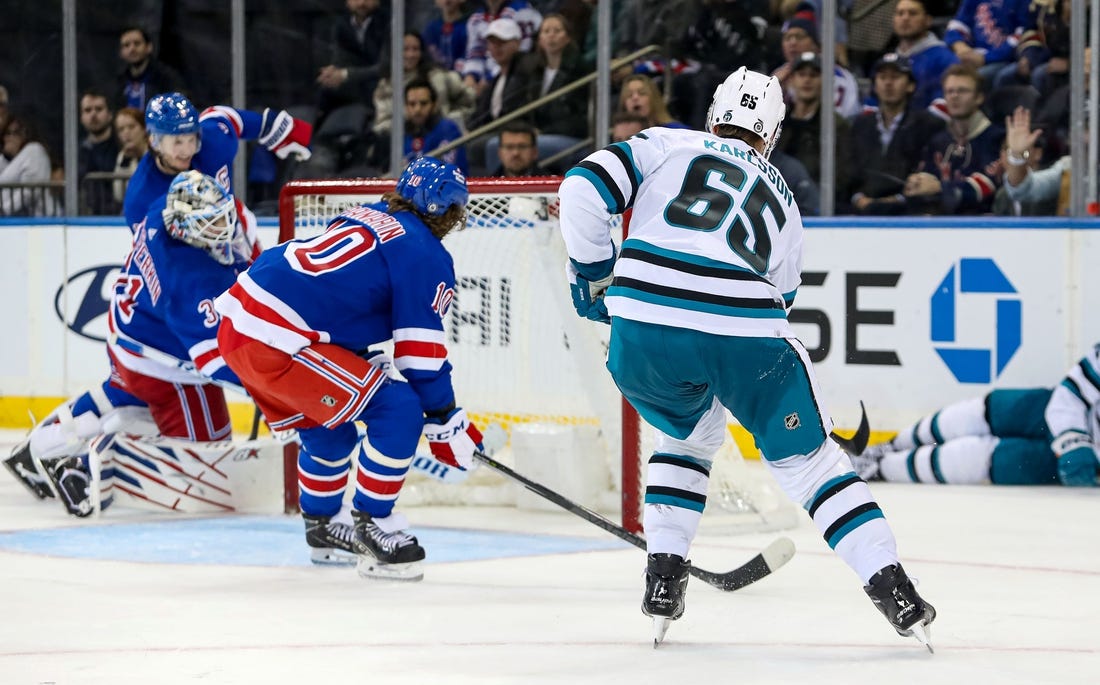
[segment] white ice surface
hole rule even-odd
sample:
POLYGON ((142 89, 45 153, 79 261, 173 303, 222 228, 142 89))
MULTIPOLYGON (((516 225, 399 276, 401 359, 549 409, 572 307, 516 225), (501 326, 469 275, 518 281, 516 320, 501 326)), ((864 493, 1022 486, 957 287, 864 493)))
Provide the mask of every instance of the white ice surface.
MULTIPOLYGON (((604 683, 686 685, 697 683, 787 683, 808 684, 1100 683, 1100 489, 957 487, 874 484, 873 489, 898 537, 903 561, 940 614, 932 629, 936 655, 895 634, 867 600, 855 575, 832 554, 808 520, 788 533, 799 549, 793 560, 773 576, 735 593, 723 593, 692 580, 685 617, 672 625, 661 649, 652 649, 650 622, 639 611, 643 554, 634 548, 426 564, 423 583, 399 584, 360 580, 352 570, 303 566, 207 565, 81 559, 6 550, 0 534, 0 684, 193 683, 604 683)), ((471 508, 407 510, 415 526, 528 532, 605 540, 609 535, 572 515, 471 508)), ((144 522, 157 518, 145 512, 115 510, 93 524, 67 517, 58 504, 34 502, 6 471, 0 471, 0 533, 45 528, 144 522)), ((747 560, 775 534, 699 538, 692 554, 696 565, 725 571, 747 560)))

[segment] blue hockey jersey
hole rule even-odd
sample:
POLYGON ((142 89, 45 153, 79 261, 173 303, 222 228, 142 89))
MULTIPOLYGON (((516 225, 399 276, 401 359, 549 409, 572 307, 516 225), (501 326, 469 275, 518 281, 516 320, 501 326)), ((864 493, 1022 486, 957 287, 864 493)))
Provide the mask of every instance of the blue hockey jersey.
POLYGON ((263 252, 248 271, 216 303, 217 311, 232 320, 235 331, 292 355, 313 343, 330 343, 358 352, 393 338, 394 363, 420 397, 422 407, 429 411, 452 405, 454 397, 445 343, 443 319, 454 296, 455 275, 452 257, 418 217, 409 212, 386 213, 385 202, 354 207, 333 219, 324 233, 313 238, 288 241, 263 252))
POLYGON ((116 282, 108 318, 111 350, 119 363, 139 373, 171 382, 194 384, 213 379, 239 386, 240 382, 221 357, 216 338, 220 318, 214 308, 214 299, 231 286, 248 266, 246 259, 229 266, 218 263, 205 251, 173 238, 166 229, 161 214, 167 202, 163 196, 150 207, 147 221, 138 223, 131 252, 116 282))

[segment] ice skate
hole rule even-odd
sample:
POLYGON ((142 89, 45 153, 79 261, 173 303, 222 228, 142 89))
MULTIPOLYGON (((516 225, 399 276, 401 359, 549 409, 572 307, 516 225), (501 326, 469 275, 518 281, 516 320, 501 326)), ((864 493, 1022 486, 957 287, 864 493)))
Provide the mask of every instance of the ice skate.
POLYGON ((858 456, 850 456, 853 467, 857 475, 865 481, 878 481, 883 480, 880 471, 880 465, 884 456, 891 448, 890 443, 881 443, 867 448, 858 456))
POLYGON ((49 460, 34 460, 39 469, 47 474, 53 494, 60 499, 68 514, 79 517, 87 517, 94 513, 95 507, 91 494, 91 476, 84 460, 78 456, 70 456, 49 460))
POLYGON ((900 565, 891 565, 874 574, 864 589, 875 605, 902 637, 913 637, 923 644, 930 652, 934 652, 930 639, 930 625, 937 615, 934 607, 919 596, 913 584, 900 565))
POLYGON ((320 565, 354 565, 357 561, 356 549, 353 542, 354 528, 349 524, 335 521, 328 517, 303 514, 305 526, 306 541, 310 548, 312 563, 320 565))
POLYGON ((425 558, 425 552, 415 537, 404 532, 407 522, 402 515, 394 514, 378 520, 363 512, 353 511, 352 516, 355 522, 352 543, 357 555, 357 572, 361 577, 407 581, 419 581, 424 577, 420 562, 425 558))
POLYGON ((25 440, 15 447, 10 457, 4 460, 4 464, 16 479, 23 485, 38 499, 45 499, 53 497, 48 477, 37 468, 31 454, 29 440, 25 440))
POLYGON ((649 555, 647 561, 645 594, 641 605, 642 613, 653 618, 654 640, 654 649, 662 642, 670 623, 683 615, 685 608, 685 598, 690 566, 690 562, 677 555, 671 554, 659 553, 649 555))

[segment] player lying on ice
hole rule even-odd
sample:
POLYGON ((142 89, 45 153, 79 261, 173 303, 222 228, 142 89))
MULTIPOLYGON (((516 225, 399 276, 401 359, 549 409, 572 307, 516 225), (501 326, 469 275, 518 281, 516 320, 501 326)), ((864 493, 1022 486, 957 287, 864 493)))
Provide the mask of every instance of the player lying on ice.
POLYGON ((1100 433, 1100 344, 1079 361, 1054 389, 995 389, 984 396, 951 404, 900 432, 892 441, 871 447, 853 461, 863 479, 909 482, 964 484, 1097 486, 1098 466, 1097 438, 1100 433))
POLYGON ((358 206, 335 217, 320 236, 287 242, 264 252, 215 305, 222 318, 218 337, 219 348, 274 430, 297 429, 301 447, 298 460, 300 504, 314 561, 334 563, 354 561, 361 576, 419 581, 425 552, 394 508, 423 431, 437 460, 452 466, 472 467, 474 449, 481 449, 482 435, 455 402, 442 322, 454 295, 454 266, 441 238, 465 225, 466 180, 455 166, 427 157, 413 161, 381 202, 358 206), (371 345, 394 340, 394 366, 408 382, 390 379, 380 364, 373 364, 362 355, 371 345), (332 519, 339 511, 354 464, 353 527, 332 519), (355 424, 366 423, 366 439, 375 452, 367 453, 355 424))
POLYGON ((828 436, 833 425, 821 402, 810 359, 785 318, 800 282, 803 230, 798 208, 782 177, 767 160, 779 136, 785 109, 779 80, 741 68, 716 89, 704 132, 654 127, 590 155, 567 173, 560 189, 560 221, 570 259, 568 270, 575 307, 581 316, 612 324, 607 366, 619 388, 644 420, 658 430, 657 447, 648 464, 643 523, 649 552, 642 612, 654 618, 655 643, 662 639, 669 622, 683 616, 690 564, 688 556, 706 501, 709 472, 726 430, 724 406, 753 434, 767 466, 789 498, 804 506, 830 547, 855 571, 872 601, 901 636, 915 636, 926 645, 935 610, 920 597, 900 564, 893 534, 866 483, 856 475, 847 456, 828 436), (629 237, 617 251, 610 236, 611 218, 633 207, 629 237))
POLYGON ((130 496, 174 510, 232 510, 231 498, 207 463, 192 460, 187 450, 168 449, 167 455, 150 444, 143 448, 133 434, 158 435, 190 442, 222 441, 232 437, 230 418, 222 384, 239 389, 241 383, 220 357, 216 342, 218 320, 213 300, 232 285, 252 260, 254 245, 240 225, 233 196, 215 179, 193 170, 176 175, 166 194, 154 203, 136 231, 130 253, 115 285, 108 314, 109 339, 107 347, 113 370, 110 387, 135 397, 143 406, 112 407, 100 387, 56 408, 4 462, 11 472, 39 498, 58 497, 72 515, 85 516, 111 503, 116 489, 130 496))

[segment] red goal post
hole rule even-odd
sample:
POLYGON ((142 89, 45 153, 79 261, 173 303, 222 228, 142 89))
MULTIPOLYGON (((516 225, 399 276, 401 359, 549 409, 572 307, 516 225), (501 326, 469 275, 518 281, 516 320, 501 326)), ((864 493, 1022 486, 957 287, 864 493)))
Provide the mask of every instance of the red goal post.
MULTIPOLYGON (((467 229, 445 239, 456 263, 456 311, 466 329, 479 314, 463 302, 464 284, 469 298, 507 298, 510 307, 495 301, 476 310, 491 320, 476 322, 481 334, 475 342, 451 329, 448 346, 455 369, 455 382, 459 400, 477 420, 499 422, 510 432, 524 422, 598 427, 605 453, 599 456, 608 461, 609 489, 617 492, 622 524, 633 532, 641 531, 642 469, 638 416, 612 389, 609 395, 606 386, 593 391, 594 375, 608 376, 603 367, 606 330, 573 315, 564 273, 566 259, 558 233, 556 210, 560 176, 511 179, 468 179, 469 199, 467 229), (508 395, 508 407, 492 407, 492 397, 469 397, 477 382, 476 376, 496 373, 498 365, 512 375, 512 388, 494 384, 493 393, 508 395), (552 379, 531 377, 530 370, 551 363, 550 354, 579 352, 600 357, 584 360, 552 379), (613 407, 584 408, 582 400, 600 402, 590 394, 611 396, 613 407), (568 402, 572 384, 575 403, 568 402), (485 355, 478 347, 490 348, 485 355)), ((279 198, 279 241, 319 234, 335 214, 355 204, 376 200, 394 187, 393 179, 332 179, 293 181, 284 185, 279 198)), ((289 450, 284 467, 287 507, 297 506, 296 450, 289 450)))

